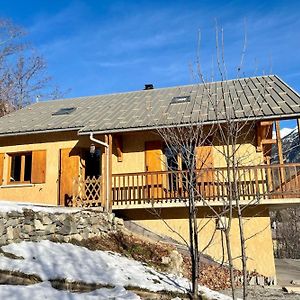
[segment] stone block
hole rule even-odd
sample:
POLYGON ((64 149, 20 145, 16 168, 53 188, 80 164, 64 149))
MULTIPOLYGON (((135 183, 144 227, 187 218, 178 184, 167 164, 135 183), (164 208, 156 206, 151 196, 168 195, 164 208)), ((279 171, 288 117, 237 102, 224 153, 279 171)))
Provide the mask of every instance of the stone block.
POLYGON ((3 220, 1 218, 0 220, 0 236, 2 236, 4 234, 5 230, 5 225, 3 220))
POLYGON ((30 240, 33 241, 37 241, 35 242, 41 241, 45 239, 44 236, 41 236, 35 235, 31 237, 30 240))
POLYGON ((55 233, 56 229, 56 225, 54 224, 50 224, 46 226, 45 229, 45 233, 47 234, 51 234, 55 233))
POLYGON ((161 260, 162 264, 169 264, 171 260, 170 257, 165 256, 161 258, 161 260))
POLYGON ((69 236, 64 236, 63 238, 62 236, 62 241, 68 243, 70 241, 71 237, 69 236))
POLYGON ((42 236, 42 237, 46 236, 46 234, 45 230, 37 230, 34 232, 36 236, 42 236))
POLYGON ((85 239, 89 239, 88 238, 89 233, 83 232, 82 234, 81 232, 82 239, 87 240, 85 239))
POLYGON ((44 215, 43 217, 42 215, 41 221, 44 225, 48 225, 53 223, 51 219, 50 219, 48 215, 44 215))
POLYGON ((67 216, 64 214, 58 214, 53 216, 56 218, 53 218, 57 221, 60 221, 58 222, 64 223, 65 219, 66 221, 67 216))
POLYGON ((29 216, 26 216, 24 219, 23 223, 28 225, 33 224, 34 219, 29 216))
POLYGON ((10 240, 17 240, 19 238, 20 230, 19 228, 8 227, 7 230, 7 239, 10 240))
POLYGON ((30 237, 28 233, 21 232, 19 236, 20 236, 20 239, 24 240, 28 240, 30 237))
POLYGON ((58 231, 58 233, 62 234, 63 235, 69 235, 78 233, 77 225, 74 223, 70 221, 65 221, 64 223, 58 231))
POLYGON ((49 235, 49 239, 57 241, 62 241, 62 236, 60 234, 54 233, 49 235))
POLYGON ((34 229, 33 225, 29 224, 25 224, 24 226, 23 224, 23 231, 26 233, 31 233, 34 229))
POLYGON ((8 218, 18 218, 23 216, 23 213, 22 212, 14 211, 10 211, 12 212, 8 212, 7 215, 8 218))
POLYGON ((79 230, 80 228, 80 230, 85 228, 89 225, 82 223, 77 223, 77 229, 79 230))
POLYGON ((7 237, 6 235, 2 235, 0 238, 0 245, 2 246, 8 244, 7 237))
POLYGON ((99 218, 100 217, 91 216, 88 220, 90 224, 99 224, 100 223, 99 220, 100 222, 99 218))
POLYGON ((71 238, 76 240, 81 241, 83 239, 82 235, 78 234, 75 234, 71 236, 71 238))
POLYGON ((44 230, 45 228, 45 227, 42 223, 41 221, 36 219, 35 221, 34 219, 34 226, 35 230, 44 230))
POLYGON ((116 217, 114 220, 115 224, 119 227, 124 227, 124 223, 123 219, 119 218, 116 217))
POLYGON ((182 270, 183 259, 181 254, 176 250, 173 250, 170 254, 169 258, 170 260, 169 264, 168 265, 168 272, 172 274, 174 274, 178 276, 181 276, 182 270))
POLYGON ((102 216, 105 221, 105 218, 108 222, 113 223, 115 217, 114 214, 107 214, 109 215, 103 214, 103 216, 102 216))
POLYGON ((6 219, 7 217, 7 213, 5 212, 0 212, 0 219, 6 219))
POLYGON ((94 233, 98 233, 99 231, 103 231, 102 230, 101 226, 97 225, 95 225, 95 224, 90 227, 91 228, 91 232, 94 233))
POLYGON ((19 220, 18 219, 10 218, 12 219, 8 219, 6 223, 7 228, 8 227, 12 226, 13 227, 17 226, 19 224, 19 220))
POLYGON ((92 232, 88 234, 88 238, 92 238, 98 236, 98 234, 92 232))

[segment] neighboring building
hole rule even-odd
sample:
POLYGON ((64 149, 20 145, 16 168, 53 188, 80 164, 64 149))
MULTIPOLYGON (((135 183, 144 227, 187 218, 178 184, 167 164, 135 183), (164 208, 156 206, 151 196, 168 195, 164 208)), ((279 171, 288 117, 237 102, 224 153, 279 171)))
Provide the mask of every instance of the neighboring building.
MULTIPOLYGON (((102 206, 125 218, 133 220, 155 232, 179 238, 164 222, 151 213, 151 207, 160 208, 161 217, 177 232, 188 240, 188 226, 183 184, 179 176, 170 176, 166 166, 168 160, 164 145, 156 130, 163 127, 183 126, 197 123, 200 115, 205 126, 209 127, 222 120, 211 111, 206 88, 210 89, 223 106, 230 105, 230 98, 240 99, 240 106, 234 108, 236 122, 256 122, 246 140, 241 141, 239 151, 247 158, 241 170, 245 173, 238 184, 243 190, 242 203, 249 206, 245 211, 245 230, 247 237, 252 237, 247 242, 248 268, 266 276, 275 277, 275 270, 269 212, 270 206, 285 207, 300 204, 299 179, 300 164, 283 164, 280 137, 275 140, 272 136, 273 123, 279 133, 279 120, 300 118, 300 96, 276 76, 264 76, 215 83, 192 85, 160 89, 147 89, 143 91, 42 102, 34 104, 0 118, 0 199, 56 205, 71 205, 102 206), (280 165, 270 165, 270 146, 277 143, 280 165), (257 102, 257 97, 263 98, 262 102, 257 102), (252 199, 259 199, 258 206, 252 199)), ((195 182, 203 196, 218 210, 225 195, 222 188, 226 183, 217 176, 225 165, 222 155, 222 145, 209 145, 197 150, 209 153, 208 174, 195 182)), ((199 225, 203 227, 200 239, 201 250, 212 239, 212 243, 204 252, 221 261, 223 252, 220 231, 210 210, 199 200, 198 205, 199 225)), ((233 258, 240 255, 237 217, 234 217, 232 228, 233 258)), ((240 268, 240 262, 236 258, 235 265, 240 268)), ((183 168, 179 160, 176 168, 183 168)))

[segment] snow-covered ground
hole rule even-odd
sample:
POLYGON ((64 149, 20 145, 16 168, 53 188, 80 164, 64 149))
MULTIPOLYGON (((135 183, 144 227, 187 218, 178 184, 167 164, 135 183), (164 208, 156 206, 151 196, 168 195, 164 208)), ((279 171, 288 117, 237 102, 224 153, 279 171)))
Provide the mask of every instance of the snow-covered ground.
POLYGON ((140 298, 132 292, 126 290, 122 287, 118 287, 111 289, 102 288, 89 293, 80 294, 78 293, 70 293, 66 291, 62 291, 54 289, 49 282, 45 282, 27 286, 22 286, 6 285, 0 287, 0 299, 19 300, 28 300, 26 299, 35 300, 45 300, 43 299, 52 300, 98 300, 103 299, 136 300, 140 298))
POLYGON ((61 207, 49 205, 39 204, 41 205, 27 203, 25 202, 14 202, 10 201, 0 200, 0 212, 13 212, 11 211, 21 212, 25 209, 29 209, 34 211, 37 212, 42 211, 40 212, 55 213, 74 213, 81 210, 79 208, 65 207, 61 207))
MULTIPOLYGON (((5 270, 19 271, 28 274, 34 274, 40 276, 44 283, 27 286, 1 286, 0 291, 0 299, 28 299, 32 300, 39 299, 66 299, 70 300, 85 299, 140 299, 131 292, 124 289, 128 286, 143 288, 153 292, 165 290, 182 292, 189 288, 190 283, 187 279, 178 277, 173 275, 160 273, 142 263, 122 256, 116 253, 103 251, 91 251, 85 248, 65 243, 61 244, 48 241, 42 241, 37 243, 33 242, 22 242, 18 244, 11 244, 1 248, 5 251, 22 257, 25 259, 12 259, 4 256, 0 256, 0 269, 5 270), (78 281, 88 283, 95 283, 113 286, 113 289, 102 288, 90 293, 77 294, 64 291, 59 291, 52 288, 48 280, 52 279, 66 279, 72 281, 78 281)), ((209 298, 226 300, 231 298, 210 290, 204 287, 199 288, 209 298)))

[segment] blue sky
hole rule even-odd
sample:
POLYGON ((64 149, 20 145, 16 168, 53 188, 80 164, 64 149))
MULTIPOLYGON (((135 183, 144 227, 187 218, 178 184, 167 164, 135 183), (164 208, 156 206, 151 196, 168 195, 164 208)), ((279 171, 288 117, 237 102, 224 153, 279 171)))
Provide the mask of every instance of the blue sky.
POLYGON ((235 77, 242 51, 245 22, 247 34, 247 49, 244 66, 245 76, 260 75, 264 73, 274 73, 279 75, 296 90, 300 91, 300 5, 299 1, 161 1, 103 1, 99 0, 79 1, 49 1, 22 0, 18 1, 2 1, 1 6, 1 16, 10 18, 27 30, 28 38, 48 62, 49 72, 62 90, 71 89, 67 97, 128 91, 142 89, 145 83, 152 83, 157 87, 162 87, 194 83, 195 79, 192 75, 189 65, 194 65, 196 59, 197 39, 198 30, 201 31, 200 57, 204 74, 210 76, 215 48, 214 24, 216 18, 220 25, 224 27, 225 41, 225 57, 229 78, 235 77))

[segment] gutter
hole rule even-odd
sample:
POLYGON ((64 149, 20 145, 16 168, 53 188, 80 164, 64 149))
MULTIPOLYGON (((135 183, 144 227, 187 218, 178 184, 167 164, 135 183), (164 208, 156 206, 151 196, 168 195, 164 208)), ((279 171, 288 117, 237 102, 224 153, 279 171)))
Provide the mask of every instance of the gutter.
POLYGON ((90 140, 107 148, 106 163, 106 211, 108 211, 109 203, 109 188, 108 184, 109 180, 109 174, 108 170, 109 160, 109 145, 106 143, 99 140, 95 138, 94 137, 92 132, 90 132, 90 140))
MULTIPOLYGON (((95 134, 109 134, 125 132, 137 132, 149 130, 155 130, 172 128, 177 127, 184 127, 193 125, 194 126, 205 125, 205 126, 209 125, 222 124, 227 122, 225 118, 221 120, 218 120, 198 122, 190 122, 177 124, 163 125, 157 125, 147 126, 135 127, 119 128, 102 130, 98 130, 93 132, 95 134)), ((260 116, 250 117, 238 118, 232 120, 235 122, 249 122, 265 120, 276 121, 295 119, 300 117, 300 113, 287 114, 283 115, 284 114, 265 116, 260 116)), ((81 128, 78 132, 78 136, 83 136, 91 134, 89 131, 83 131, 81 128)))
POLYGON ((50 129, 31 131, 25 131, 21 132, 21 131, 16 132, 0 133, 0 137, 9 137, 20 136, 29 135, 40 134, 44 134, 60 132, 64 132, 75 131, 79 132, 79 131, 81 127, 71 127, 69 128, 64 128, 50 129))

